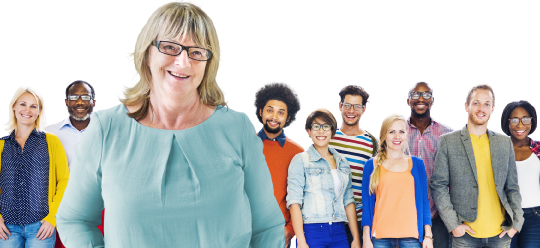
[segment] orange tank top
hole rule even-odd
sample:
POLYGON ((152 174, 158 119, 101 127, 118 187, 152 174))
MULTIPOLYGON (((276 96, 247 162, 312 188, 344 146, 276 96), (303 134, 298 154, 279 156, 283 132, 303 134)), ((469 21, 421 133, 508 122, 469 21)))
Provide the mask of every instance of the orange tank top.
POLYGON ((376 199, 373 222, 372 235, 377 238, 418 238, 417 215, 415 200, 415 194, 414 179, 411 173, 413 159, 409 158, 409 166, 407 170, 403 172, 393 172, 388 170, 383 166, 381 166, 379 182, 376 193, 376 199))

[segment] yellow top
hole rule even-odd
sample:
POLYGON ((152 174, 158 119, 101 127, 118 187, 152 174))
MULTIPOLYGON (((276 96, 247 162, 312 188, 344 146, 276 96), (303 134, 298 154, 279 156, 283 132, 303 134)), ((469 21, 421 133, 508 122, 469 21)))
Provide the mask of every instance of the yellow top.
MULTIPOLYGON (((49 214, 43 219, 56 227, 56 221, 55 216, 67 185, 69 176, 67 159, 65 151, 58 137, 50 133, 46 133, 46 139, 48 146, 50 170, 49 171, 49 194, 48 198, 49 210, 49 214)), ((1 156, 4 146, 4 140, 0 140, 0 171, 1 169, 1 156)))
POLYGON ((478 238, 488 238, 499 234, 502 230, 501 225, 504 221, 504 210, 501 205, 499 197, 496 191, 492 166, 491 155, 489 141, 487 134, 479 136, 470 134, 476 163, 478 186, 478 198, 477 217, 474 222, 465 222, 476 234, 469 234, 473 237, 478 238))

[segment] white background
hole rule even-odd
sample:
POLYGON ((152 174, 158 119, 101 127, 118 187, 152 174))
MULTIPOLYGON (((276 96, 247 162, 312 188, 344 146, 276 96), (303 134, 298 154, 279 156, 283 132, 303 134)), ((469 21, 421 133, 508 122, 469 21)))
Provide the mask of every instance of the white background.
MULTIPOLYGON (((201 7, 212 19, 217 29, 222 54, 218 80, 230 108, 247 113, 258 132, 261 126, 255 115, 254 93, 267 82, 283 82, 289 84, 299 95, 301 106, 296 122, 286 129, 286 135, 306 147, 312 143, 303 128, 306 116, 317 108, 323 107, 332 111, 341 124, 341 118, 338 110, 339 90, 349 84, 362 85, 370 95, 366 111, 361 120, 361 126, 377 136, 383 119, 390 114, 398 113, 408 117, 411 111, 406 104, 408 90, 419 81, 426 81, 433 87, 435 100, 431 117, 455 129, 463 128, 467 120, 464 104, 467 92, 472 86, 485 83, 492 86, 496 95, 495 110, 487 127, 501 133, 500 116, 505 105, 511 101, 526 99, 540 110, 539 86, 540 48, 540 1, 505 2, 499 1, 218 1, 192 1, 201 7)), ((74 80, 86 80, 96 89, 96 110, 106 109, 118 104, 124 87, 133 85, 138 79, 131 56, 137 36, 152 12, 167 1, 1 1, 0 6, 1 57, 0 64, 0 124, 7 122, 10 99, 17 88, 24 85, 32 86, 44 95, 46 120, 51 124, 68 117, 64 103, 66 86, 74 80)), ((531 136, 540 140, 540 130, 531 136)))

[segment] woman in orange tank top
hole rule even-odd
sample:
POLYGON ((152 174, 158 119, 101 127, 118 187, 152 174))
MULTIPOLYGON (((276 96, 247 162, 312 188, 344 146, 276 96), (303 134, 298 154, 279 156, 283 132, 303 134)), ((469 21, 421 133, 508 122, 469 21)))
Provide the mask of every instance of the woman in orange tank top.
POLYGON ((366 162, 364 169, 362 191, 364 207, 362 223, 364 248, 409 247, 433 248, 433 241, 431 229, 431 219, 427 189, 427 183, 425 167, 421 159, 408 154, 406 121, 401 115, 393 115, 384 119, 380 134, 381 149, 376 157, 366 162))

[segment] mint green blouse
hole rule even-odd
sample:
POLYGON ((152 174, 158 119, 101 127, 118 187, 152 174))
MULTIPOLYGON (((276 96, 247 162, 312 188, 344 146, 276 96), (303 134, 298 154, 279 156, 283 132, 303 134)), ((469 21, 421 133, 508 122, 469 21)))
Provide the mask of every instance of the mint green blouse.
POLYGON ((271 179, 262 151, 263 145, 246 115, 218 105, 212 116, 202 123, 189 129, 173 131, 152 128, 142 125, 126 115, 127 111, 123 104, 113 108, 95 113, 87 130, 76 150, 74 163, 70 167, 70 180, 57 214, 57 228, 65 247, 180 247, 284 247, 284 218, 274 197, 271 179), (105 240, 98 229, 103 208, 105 209, 105 240))

